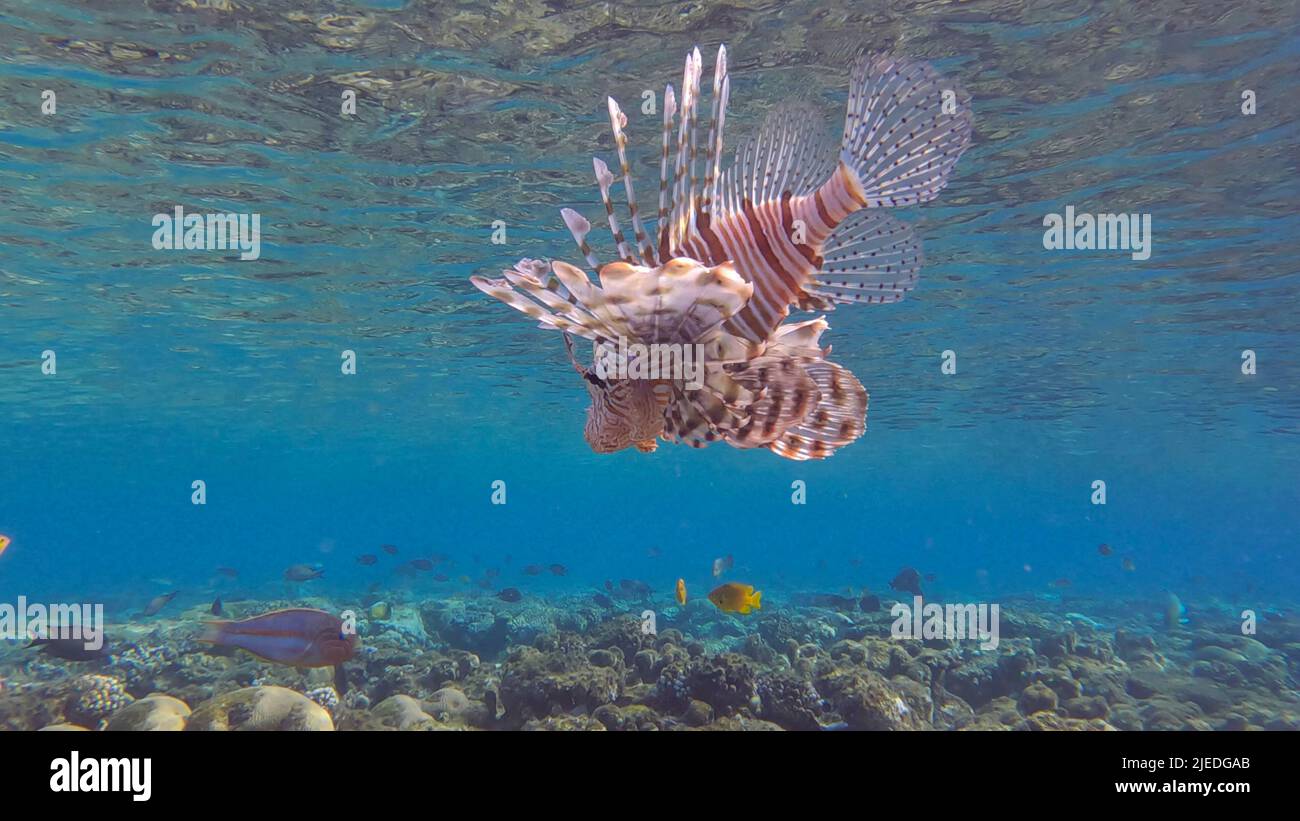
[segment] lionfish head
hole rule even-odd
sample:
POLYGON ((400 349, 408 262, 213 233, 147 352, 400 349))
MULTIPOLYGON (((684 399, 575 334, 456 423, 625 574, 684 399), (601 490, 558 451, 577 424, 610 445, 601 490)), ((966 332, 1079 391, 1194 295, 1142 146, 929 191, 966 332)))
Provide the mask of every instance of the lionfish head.
POLYGON ((584 437, 593 451, 604 454, 615 452, 634 446, 642 453, 652 452, 657 448, 656 439, 663 432, 664 424, 662 405, 655 396, 653 383, 647 380, 631 379, 617 380, 601 378, 593 368, 580 369, 592 403, 587 411, 584 437))

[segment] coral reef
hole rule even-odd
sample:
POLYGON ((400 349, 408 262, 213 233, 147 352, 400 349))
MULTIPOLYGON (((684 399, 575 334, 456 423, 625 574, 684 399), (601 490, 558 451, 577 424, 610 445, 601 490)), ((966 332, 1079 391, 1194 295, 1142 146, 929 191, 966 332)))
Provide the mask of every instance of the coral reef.
MULTIPOLYGON (((645 632, 639 617, 642 597, 594 604, 591 596, 526 597, 516 603, 483 595, 416 602, 395 601, 360 621, 361 649, 343 668, 349 688, 340 696, 329 668, 302 671, 194 643, 200 613, 121 626, 111 657, 71 663, 14 648, 0 651, 0 728, 66 730, 585 730, 615 731, 730 730, 1071 730, 1300 729, 1300 626, 1278 619, 1254 636, 1243 635, 1233 608, 1201 609, 1196 624, 1168 629, 1157 616, 1110 602, 1061 614, 1050 599, 1027 599, 1003 608, 999 646, 985 649, 972 639, 892 639, 887 605, 869 612, 765 602, 767 612, 746 618, 721 614, 705 601, 661 608, 658 633, 645 632)), ((289 602, 230 602, 234 613, 260 612, 289 602)), ((347 603, 319 601, 314 605, 342 609, 347 603)))

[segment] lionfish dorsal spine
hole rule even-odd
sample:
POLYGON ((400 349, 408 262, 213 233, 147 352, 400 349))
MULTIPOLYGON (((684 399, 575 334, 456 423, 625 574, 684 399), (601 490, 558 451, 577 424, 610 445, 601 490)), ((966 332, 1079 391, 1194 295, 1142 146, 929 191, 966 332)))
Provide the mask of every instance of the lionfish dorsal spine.
POLYGON ((624 129, 628 122, 618 103, 610 96, 607 100, 608 111, 623 180, 625 194, 641 263, 645 265, 652 265, 653 251, 647 243, 647 236, 640 218, 635 193, 631 172, 626 153, 627 138, 624 129))
POLYGON ((613 205, 610 190, 614 178, 604 161, 598 158, 593 158, 593 165, 603 205, 605 209, 609 228, 617 246, 620 258, 623 262, 632 263, 633 259, 630 248, 622 231, 613 205))
POLYGON ((590 222, 576 211, 567 207, 560 210, 562 218, 588 264, 596 271, 600 266, 599 260, 587 240, 591 227, 590 222))
POLYGON ((700 214, 708 214, 717 195, 717 183, 720 176, 720 163, 722 151, 726 104, 729 96, 729 79, 725 46, 720 46, 716 57, 712 96, 712 107, 705 161, 705 180, 699 207, 700 214))
POLYGON ((670 161, 670 146, 674 116, 676 112, 676 101, 673 86, 669 84, 665 87, 664 102, 664 112, 662 134, 662 144, 657 235, 657 264, 666 261, 669 256, 668 238, 670 205, 668 172, 670 161))

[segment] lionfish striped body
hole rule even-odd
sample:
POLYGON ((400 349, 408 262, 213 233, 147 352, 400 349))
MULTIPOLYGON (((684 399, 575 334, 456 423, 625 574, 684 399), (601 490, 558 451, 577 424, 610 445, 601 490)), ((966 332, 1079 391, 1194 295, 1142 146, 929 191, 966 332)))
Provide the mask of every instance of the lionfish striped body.
POLYGON ((569 263, 522 260, 499 279, 470 278, 478 288, 564 335, 572 364, 585 380, 592 401, 584 437, 596 452, 610 452, 632 446, 651 452, 659 438, 700 447, 719 440, 740 448, 764 447, 788 459, 823 459, 864 433, 868 394, 851 372, 826 358, 831 349, 818 346, 825 319, 785 324, 791 308, 827 311, 842 303, 896 301, 915 286, 922 259, 920 243, 909 226, 881 212, 882 207, 914 205, 936 197, 971 137, 970 110, 961 92, 924 64, 878 55, 855 63, 839 156, 822 141, 821 119, 807 107, 780 105, 722 173, 723 133, 730 85, 724 46, 715 65, 706 143, 697 143, 702 65, 698 48, 686 58, 680 113, 672 85, 665 90, 658 220, 653 239, 641 220, 627 157, 626 118, 612 97, 607 104, 634 236, 630 243, 620 225, 610 193, 616 179, 602 160, 594 160, 595 175, 620 260, 602 265, 587 240, 591 223, 569 208, 561 215, 600 284, 569 263), (703 352, 701 381, 693 385, 680 378, 612 378, 576 361, 569 335, 591 339, 598 352, 632 342, 644 345, 693 345, 703 352))

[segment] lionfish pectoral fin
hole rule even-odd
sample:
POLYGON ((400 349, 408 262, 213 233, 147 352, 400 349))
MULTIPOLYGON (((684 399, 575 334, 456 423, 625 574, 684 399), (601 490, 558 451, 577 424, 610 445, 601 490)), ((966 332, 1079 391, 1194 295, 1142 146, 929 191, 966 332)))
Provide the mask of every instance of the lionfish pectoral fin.
POLYGON ((725 435, 727 442, 738 448, 748 448, 768 446, 794 425, 798 424, 820 400, 819 388, 807 370, 808 358, 776 350, 732 368, 731 375, 736 383, 746 390, 751 399, 743 408, 745 420, 741 426, 725 435))
POLYGON ((778 438, 767 445, 771 451, 784 458, 798 461, 827 458, 840 448, 856 440, 865 432, 869 397, 865 388, 849 370, 823 358, 804 363, 805 371, 818 386, 819 399, 799 423, 791 426, 778 438))

